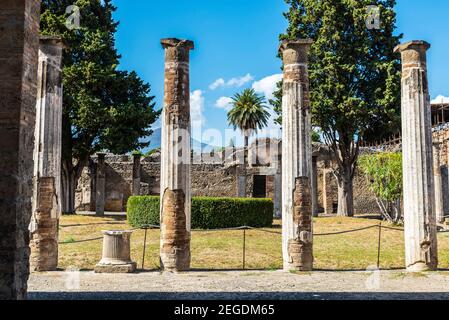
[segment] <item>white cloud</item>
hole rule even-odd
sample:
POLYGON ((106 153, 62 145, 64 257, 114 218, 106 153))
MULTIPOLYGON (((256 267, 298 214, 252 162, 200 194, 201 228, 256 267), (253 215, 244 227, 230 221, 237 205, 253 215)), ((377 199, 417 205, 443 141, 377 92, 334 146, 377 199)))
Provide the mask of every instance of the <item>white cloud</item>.
POLYGON ((438 96, 430 102, 433 104, 444 103, 449 103, 449 97, 446 97, 442 95, 440 95, 438 96))
POLYGON ((227 111, 230 111, 232 108, 232 102, 233 102, 232 98, 228 97, 221 97, 216 101, 215 105, 217 108, 221 108, 227 111))
POLYGON ((191 118, 192 124, 200 125, 200 126, 205 123, 205 119, 203 115, 205 102, 205 99, 203 95, 203 91, 201 90, 196 90, 190 93, 190 108, 191 118))
POLYGON ((273 74, 275 75, 268 76, 260 80, 253 83, 252 88, 258 93, 262 93, 266 96, 267 101, 274 98, 273 93, 277 88, 276 86, 278 82, 282 80, 283 76, 282 74, 273 74))
POLYGON ((227 82, 227 86, 232 87, 240 87, 253 80, 255 79, 248 73, 248 74, 242 77, 237 78, 233 78, 231 79, 227 82))
POLYGON ((236 77, 232 78, 227 81, 222 78, 220 78, 214 81, 209 87, 210 90, 215 90, 219 88, 232 87, 241 87, 247 83, 253 81, 254 79, 249 73, 244 76, 240 77, 236 77))
POLYGON ((220 78, 218 79, 212 83, 209 87, 210 90, 215 90, 220 87, 224 87, 226 83, 224 79, 220 78))

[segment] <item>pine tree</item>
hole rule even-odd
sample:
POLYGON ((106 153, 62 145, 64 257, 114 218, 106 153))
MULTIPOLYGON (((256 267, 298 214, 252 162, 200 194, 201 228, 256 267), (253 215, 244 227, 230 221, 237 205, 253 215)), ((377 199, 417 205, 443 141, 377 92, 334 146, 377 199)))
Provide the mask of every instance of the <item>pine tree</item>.
POLYGON ((70 213, 74 212, 74 199, 77 182, 91 155, 98 151, 105 150, 115 153, 124 153, 146 147, 140 138, 151 135, 149 127, 157 118, 159 113, 155 111, 154 97, 150 95, 150 86, 142 81, 135 72, 119 71, 118 67, 120 57, 115 47, 115 35, 118 24, 113 18, 113 14, 116 9, 110 0, 43 0, 41 12, 41 34, 62 36, 69 46, 63 57, 63 120, 62 165, 62 194, 63 212, 70 213), (66 23, 71 14, 79 13, 65 10, 74 5, 79 8, 80 18, 79 28, 66 27, 66 23))

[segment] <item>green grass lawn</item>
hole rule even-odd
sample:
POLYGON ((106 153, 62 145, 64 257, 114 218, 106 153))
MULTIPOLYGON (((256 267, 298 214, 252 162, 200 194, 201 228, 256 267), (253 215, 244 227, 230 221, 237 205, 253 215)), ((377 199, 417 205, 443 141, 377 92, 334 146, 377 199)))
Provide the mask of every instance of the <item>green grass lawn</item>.
MULTIPOLYGON (((102 243, 101 239, 87 242, 76 242, 82 240, 101 237, 101 230, 121 230, 130 228, 123 218, 100 218, 88 216, 62 216, 60 225, 59 267, 63 269, 70 267, 75 267, 85 270, 92 270, 95 265, 101 258, 102 243)), ((330 270, 364 270, 369 266, 377 264, 378 229, 374 228, 353 233, 327 236, 314 236, 314 244, 315 268, 330 270)), ((192 269, 241 269, 242 263, 243 231, 193 231, 191 247, 192 253, 192 269)), ((251 269, 282 269, 281 244, 281 235, 253 230, 246 230, 246 268, 251 269)), ((381 243, 381 268, 385 269, 404 268, 404 244, 402 232, 383 229, 381 243)), ((319 234, 336 232, 379 224, 377 220, 369 219, 332 217, 332 218, 314 218, 314 233, 319 234)), ((148 230, 145 262, 145 269, 159 269, 159 230, 148 230)), ((143 248, 144 230, 135 230, 131 238, 132 258, 141 269, 143 248)), ((449 233, 440 233, 438 237, 440 268, 449 270, 449 233)), ((275 221, 274 227, 263 229, 277 234, 281 232, 280 221, 275 221)))

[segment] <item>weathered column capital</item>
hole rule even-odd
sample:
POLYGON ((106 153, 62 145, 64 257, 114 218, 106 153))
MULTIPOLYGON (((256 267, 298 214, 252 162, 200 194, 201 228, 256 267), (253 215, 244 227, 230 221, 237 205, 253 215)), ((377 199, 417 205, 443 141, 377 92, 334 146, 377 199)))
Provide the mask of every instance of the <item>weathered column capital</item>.
POLYGON ((279 50, 280 54, 282 54, 284 66, 291 64, 303 64, 308 63, 308 55, 310 48, 314 41, 310 39, 299 39, 294 41, 288 40, 283 40, 280 45, 279 50))
POLYGON ((426 54, 427 50, 432 46, 428 42, 419 40, 415 40, 396 46, 394 50, 395 53, 401 53, 402 63, 402 69, 425 67, 427 61, 426 54))
POLYGON ((161 44, 165 51, 166 52, 165 57, 166 62, 181 61, 189 61, 189 51, 194 49, 194 42, 190 40, 184 40, 173 38, 166 38, 161 40, 161 44))
POLYGON ((65 49, 66 49, 69 47, 66 41, 60 36, 52 36, 42 35, 39 37, 39 41, 41 45, 46 45, 59 47, 65 49))

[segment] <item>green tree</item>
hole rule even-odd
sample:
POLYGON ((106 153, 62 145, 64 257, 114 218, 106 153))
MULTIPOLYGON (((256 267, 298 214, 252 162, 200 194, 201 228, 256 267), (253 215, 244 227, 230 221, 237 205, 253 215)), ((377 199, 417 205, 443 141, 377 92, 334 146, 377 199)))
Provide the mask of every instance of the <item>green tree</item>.
POLYGON ((360 156, 359 163, 359 168, 365 175, 370 184, 370 188, 375 195, 380 210, 386 220, 397 223, 401 220, 400 201, 402 197, 403 184, 402 167, 402 153, 377 153, 379 154, 366 155, 360 156))
POLYGON ((238 128, 244 135, 244 161, 243 166, 244 170, 243 175, 246 178, 246 168, 248 164, 248 155, 249 137, 259 129, 262 129, 267 126, 270 115, 265 104, 265 98, 261 95, 257 94, 254 89, 245 89, 242 93, 238 93, 234 95, 232 104, 233 108, 228 113, 228 123, 236 129, 238 128))
MULTIPOLYGON (((399 42, 402 35, 394 35, 396 19, 394 8, 396 0, 285 0, 289 6, 289 11, 284 14, 289 24, 285 33, 280 36, 281 40, 288 39, 309 38, 314 40, 310 53, 309 71, 311 94, 312 117, 313 125, 321 129, 325 141, 330 147, 336 159, 335 173, 338 183, 338 215, 353 216, 353 181, 361 142, 380 139, 396 133, 400 127, 400 57, 392 51, 399 42), (381 25, 379 29, 368 29, 366 22, 369 15, 367 9, 368 5, 376 5, 380 10, 381 25)), ((280 86, 272 103, 279 114, 282 108, 280 86)))
POLYGON ((142 81, 136 73, 118 70, 118 66, 120 57, 116 50, 114 37, 118 24, 113 18, 113 13, 116 9, 110 0, 43 0, 41 10, 41 32, 46 35, 61 35, 69 46, 63 57, 63 84, 64 88, 63 99, 62 168, 62 198, 63 212, 70 213, 74 212, 74 195, 78 180, 91 155, 101 150, 107 150, 114 153, 124 153, 147 146, 140 138, 151 135, 149 128, 159 115, 154 109, 154 97, 150 95, 150 86, 142 81), (66 13, 66 7, 77 5, 81 17, 79 28, 67 28, 66 22, 71 13, 66 13))

